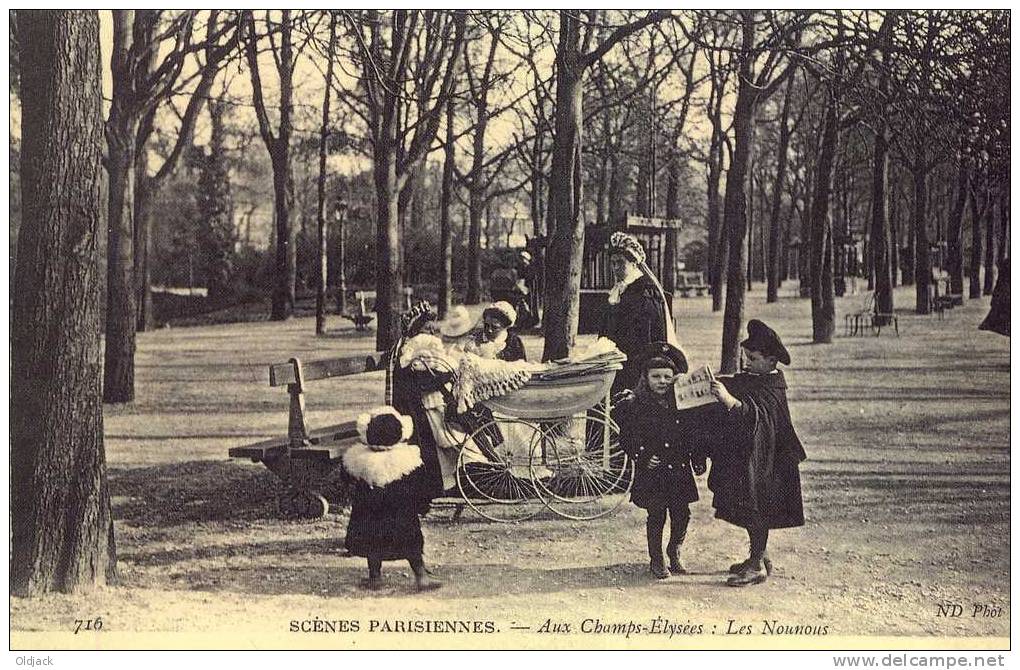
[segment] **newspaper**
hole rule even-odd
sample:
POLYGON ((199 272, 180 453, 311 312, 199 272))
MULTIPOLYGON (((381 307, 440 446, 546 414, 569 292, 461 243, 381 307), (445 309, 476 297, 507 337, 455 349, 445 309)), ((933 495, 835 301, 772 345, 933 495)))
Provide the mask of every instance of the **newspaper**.
POLYGON ((711 369, 706 365, 695 369, 688 373, 682 373, 674 378, 674 390, 677 410, 685 410, 717 402, 711 391, 711 383, 713 376, 711 369))

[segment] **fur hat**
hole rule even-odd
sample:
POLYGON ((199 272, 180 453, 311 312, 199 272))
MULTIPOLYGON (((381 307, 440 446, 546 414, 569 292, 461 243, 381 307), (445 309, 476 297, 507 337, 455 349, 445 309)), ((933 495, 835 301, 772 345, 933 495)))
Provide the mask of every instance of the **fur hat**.
POLYGON ((610 238, 608 250, 610 255, 617 254, 623 254, 636 263, 641 263, 645 261, 646 255, 642 245, 633 235, 618 231, 613 233, 610 238))
POLYGON ((406 337, 415 335, 426 322, 437 320, 437 315, 431 304, 425 300, 421 300, 413 306, 401 316, 401 333, 406 337))
POLYGON ((486 316, 496 316, 505 321, 504 327, 509 327, 515 325, 517 318, 517 314, 515 309, 509 302, 503 301, 498 301, 489 305, 483 312, 483 318, 486 316))
POLYGON ((411 417, 400 414, 397 410, 390 406, 380 406, 358 416, 356 423, 357 431, 362 442, 371 449, 377 451, 383 451, 409 439, 413 433, 413 421, 411 417))
POLYGON ((643 348, 639 357, 642 371, 659 367, 671 368, 678 373, 687 373, 689 368, 685 355, 680 349, 666 342, 652 342, 643 348))
POLYGON ((440 332, 444 337, 453 338, 462 337, 471 331, 475 324, 470 318, 469 314, 466 308, 460 304, 451 308, 445 319, 439 323, 439 328, 440 332))
POLYGON ((790 365, 791 360, 788 352, 777 333, 763 322, 753 318, 747 323, 748 338, 741 342, 741 346, 750 351, 755 351, 767 356, 774 358, 785 365, 790 365))

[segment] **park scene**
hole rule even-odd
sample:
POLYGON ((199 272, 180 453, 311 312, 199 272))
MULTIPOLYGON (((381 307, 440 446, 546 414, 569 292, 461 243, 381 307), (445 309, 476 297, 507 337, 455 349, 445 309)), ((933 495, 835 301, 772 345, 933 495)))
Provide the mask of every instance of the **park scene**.
POLYGON ((11 565, 12 648, 517 649, 1009 648, 1010 621, 1010 12, 997 10, 147 10, 18 10, 11 13, 11 565))

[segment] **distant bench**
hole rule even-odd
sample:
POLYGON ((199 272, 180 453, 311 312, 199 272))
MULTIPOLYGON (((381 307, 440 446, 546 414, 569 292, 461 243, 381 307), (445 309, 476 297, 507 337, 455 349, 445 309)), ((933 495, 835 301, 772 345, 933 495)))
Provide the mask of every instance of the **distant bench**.
POLYGON ((274 387, 286 386, 290 397, 287 436, 229 449, 228 456, 262 463, 285 483, 285 489, 278 498, 278 510, 285 516, 296 516, 306 518, 319 518, 328 512, 329 504, 322 492, 329 474, 338 466, 343 453, 357 437, 355 422, 350 421, 310 431, 305 420, 305 385, 311 381, 371 372, 386 368, 386 354, 376 354, 369 356, 357 356, 319 360, 304 364, 298 358, 291 358, 288 362, 269 366, 269 386, 274 387))
POLYGON ((681 272, 677 274, 677 283, 675 291, 680 293, 681 297, 686 298, 691 297, 691 293, 695 292, 698 297, 702 297, 706 291, 710 290, 710 286, 706 284, 702 275, 700 272, 681 272))
MULTIPOLYGON (((374 318, 375 306, 377 295, 375 290, 359 290, 354 293, 355 302, 352 311, 342 315, 354 323, 357 331, 365 330, 374 318)), ((404 310, 410 310, 413 296, 413 288, 409 286, 401 288, 404 299, 404 310)))

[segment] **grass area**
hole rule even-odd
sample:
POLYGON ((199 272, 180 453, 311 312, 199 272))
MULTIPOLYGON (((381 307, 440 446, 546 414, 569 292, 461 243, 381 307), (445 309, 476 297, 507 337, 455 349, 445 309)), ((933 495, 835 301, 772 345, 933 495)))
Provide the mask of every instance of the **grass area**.
MULTIPOLYGON (((67 631, 75 618, 101 613, 108 631, 223 632, 285 636, 289 620, 306 618, 491 619, 506 631, 513 621, 536 627, 548 617, 576 623, 589 616, 613 621, 648 620, 655 616, 704 624, 703 636, 670 639, 572 638, 582 645, 729 646, 728 620, 751 625, 757 635, 739 644, 770 644, 760 634, 764 619, 827 628, 829 636, 1007 636, 1009 631, 1010 397, 1009 339, 976 330, 988 308, 988 298, 969 302, 938 319, 899 308, 901 337, 883 329, 881 337, 839 337, 830 345, 810 344, 810 302, 786 294, 777 304, 765 305, 763 287, 749 294, 746 318, 762 318, 782 335, 794 360, 787 371, 791 412, 810 459, 802 466, 807 526, 775 533, 769 545, 778 571, 765 585, 746 589, 722 589, 724 566, 747 553, 743 532, 713 519, 704 478, 683 557, 693 574, 660 582, 648 578, 642 512, 628 503, 608 519, 574 522, 545 517, 513 526, 484 523, 467 512, 459 522, 441 509, 426 520, 427 556, 447 586, 423 597, 410 592, 406 565, 385 568, 386 589, 369 594, 356 587, 365 570, 360 560, 340 556, 346 517, 341 510, 316 523, 276 519, 273 500, 278 483, 262 466, 227 459, 227 448, 286 433, 288 398, 284 390, 268 388, 267 365, 296 355, 307 360, 374 351, 374 332, 358 333, 344 318, 330 317, 328 337, 314 336, 314 319, 164 329, 138 335, 136 402, 105 409, 106 443, 123 585, 83 597, 52 596, 36 601, 11 599, 14 631, 67 631), (937 617, 938 604, 959 602, 968 609, 960 619, 937 617), (978 603, 1003 608, 1000 617, 970 617, 970 607, 978 603)), ((308 419, 311 428, 348 419, 382 400, 383 376, 379 373, 309 384, 308 419)), ((676 300, 680 338, 691 364, 717 364, 722 315, 711 311, 708 297, 676 300)), ((533 633, 518 633, 502 643, 513 648, 551 643, 533 633)), ((859 295, 837 299, 837 319, 861 306, 859 295)), ((896 305, 912 305, 912 288, 897 290, 896 305)), ((525 337, 530 356, 539 358, 541 341, 525 337)), ((280 645, 324 644, 294 635, 280 645)))

